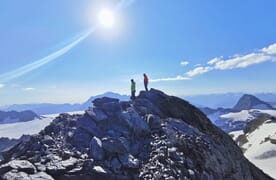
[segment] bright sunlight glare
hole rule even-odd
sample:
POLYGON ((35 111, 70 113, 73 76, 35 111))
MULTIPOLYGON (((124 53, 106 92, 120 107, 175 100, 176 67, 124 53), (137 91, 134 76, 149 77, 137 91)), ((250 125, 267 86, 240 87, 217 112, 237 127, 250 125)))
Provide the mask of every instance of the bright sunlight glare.
POLYGON ((108 27, 109 28, 113 26, 115 22, 114 14, 111 10, 107 9, 102 9, 99 14, 99 20, 100 24, 104 26, 104 27, 108 27))

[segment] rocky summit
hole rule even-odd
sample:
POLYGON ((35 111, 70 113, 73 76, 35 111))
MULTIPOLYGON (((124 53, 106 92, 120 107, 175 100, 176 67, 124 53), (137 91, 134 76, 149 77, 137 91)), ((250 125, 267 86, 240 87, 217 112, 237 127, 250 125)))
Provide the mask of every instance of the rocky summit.
POLYGON ((260 180, 272 179, 247 160, 231 137, 215 126, 211 122, 200 110, 182 99, 168 95, 155 89, 146 92, 142 91, 134 101, 127 102, 121 102, 117 99, 105 97, 94 100, 92 106, 82 115, 74 115, 62 114, 37 135, 30 136, 6 151, 2 153, 4 159, 0 166, 0 174, 2 179, 22 179, 31 180, 36 179, 47 180, 56 179, 61 180, 120 179, 173 179, 211 180, 215 179, 260 180))

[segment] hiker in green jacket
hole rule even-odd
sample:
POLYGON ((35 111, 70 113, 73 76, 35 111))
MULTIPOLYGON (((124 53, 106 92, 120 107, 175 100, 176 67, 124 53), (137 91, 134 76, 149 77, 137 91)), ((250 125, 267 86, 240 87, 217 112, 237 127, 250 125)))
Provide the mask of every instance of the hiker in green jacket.
POLYGON ((134 100, 135 98, 136 88, 136 84, 134 80, 132 78, 131 80, 131 99, 134 100))

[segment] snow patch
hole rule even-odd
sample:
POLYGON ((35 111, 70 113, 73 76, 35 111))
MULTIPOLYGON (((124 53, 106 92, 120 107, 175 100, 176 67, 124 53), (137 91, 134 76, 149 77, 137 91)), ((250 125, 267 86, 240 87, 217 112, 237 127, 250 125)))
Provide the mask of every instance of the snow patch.
POLYGON ((253 119, 255 117, 253 116, 252 116, 248 110, 243 110, 239 112, 225 114, 220 116, 222 118, 226 119, 230 119, 235 122, 236 121, 248 121, 253 119))
MULTIPOLYGON (((41 117, 39 120, 38 118, 31 121, 24 122, 20 122, 9 124, 0 124, 0 137, 15 138, 19 138, 23 135, 31 135, 39 133, 42 130, 52 122, 59 114, 52 114, 48 115, 41 116, 41 117)), ((71 115, 76 114, 82 114, 85 112, 83 111, 78 111, 74 112, 69 112, 67 113, 71 115)))

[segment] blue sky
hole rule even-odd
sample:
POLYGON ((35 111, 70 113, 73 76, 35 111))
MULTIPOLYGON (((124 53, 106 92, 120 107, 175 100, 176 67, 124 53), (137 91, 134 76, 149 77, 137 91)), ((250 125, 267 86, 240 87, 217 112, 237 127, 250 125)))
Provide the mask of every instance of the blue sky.
POLYGON ((116 13, 114 27, 108 29, 100 27, 66 53, 50 62, 17 78, 5 79, 4 75, 10 72, 16 73, 18 68, 25 66, 58 51, 74 41, 79 34, 96 25, 98 12, 103 8, 114 8, 121 0, 58 0, 39 1, 33 0, 22 1, 18 0, 2 0, 0 4, 0 93, 0 105, 19 103, 48 102, 60 103, 65 102, 81 102, 94 95, 108 91, 113 91, 129 95, 130 84, 128 79, 135 78, 138 90, 143 88, 142 81, 142 75, 145 71, 152 81, 150 87, 158 88, 174 95, 206 94, 211 93, 236 92, 276 92, 275 76, 276 40, 274 20, 276 16, 276 0, 243 0, 222 1, 218 0, 179 0, 171 1, 149 0, 123 0, 130 5, 122 8, 116 13))

